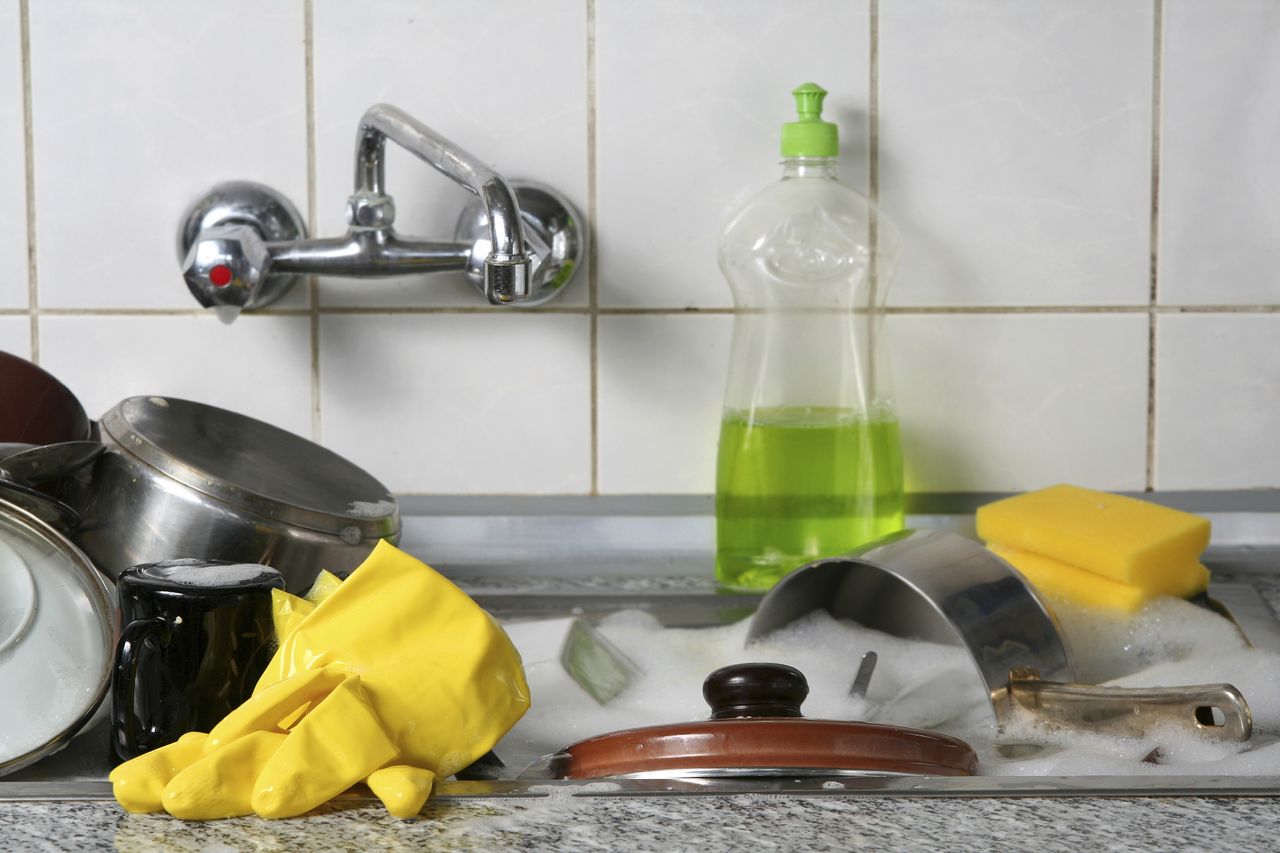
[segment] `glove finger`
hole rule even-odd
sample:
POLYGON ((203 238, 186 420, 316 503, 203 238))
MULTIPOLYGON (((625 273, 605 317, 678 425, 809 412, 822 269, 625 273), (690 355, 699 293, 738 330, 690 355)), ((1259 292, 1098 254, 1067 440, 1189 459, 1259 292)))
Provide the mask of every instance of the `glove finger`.
POLYGON ((436 777, 431 771, 409 765, 394 765, 374 771, 365 781, 369 788, 381 801, 391 815, 400 819, 408 819, 417 816, 431 793, 436 777))
POLYGON ((206 755, 176 775, 163 791, 163 805, 172 816, 185 820, 204 820, 252 814, 251 798, 255 780, 273 755, 289 737, 283 733, 256 731, 206 755))
POLYGON ((252 801, 254 812, 265 818, 289 817, 304 813, 337 795, 398 756, 398 748, 386 733, 366 697, 359 676, 351 675, 316 706, 289 732, 285 744, 273 755, 257 781, 252 801))
POLYGON ((184 735, 176 742, 143 754, 114 768, 108 778, 113 787, 113 793, 118 803, 127 811, 137 813, 159 812, 163 810, 162 796, 165 788, 172 778, 201 757, 204 743, 208 736, 203 733, 193 732, 184 735))
POLYGON ((257 693, 229 714, 213 728, 205 745, 206 755, 254 731, 283 731, 281 723, 296 713, 302 706, 320 701, 343 681, 345 674, 335 669, 321 668, 305 672, 257 693))

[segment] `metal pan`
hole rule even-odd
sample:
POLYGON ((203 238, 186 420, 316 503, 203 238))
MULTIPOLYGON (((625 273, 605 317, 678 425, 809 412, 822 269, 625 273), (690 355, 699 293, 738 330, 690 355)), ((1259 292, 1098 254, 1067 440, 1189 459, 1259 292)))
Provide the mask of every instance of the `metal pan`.
POLYGON ((264 422, 197 402, 155 396, 127 398, 104 415, 97 426, 106 450, 72 482, 67 500, 83 517, 76 534, 78 544, 104 573, 113 578, 131 566, 181 557, 265 564, 282 572, 291 591, 305 591, 321 569, 344 573, 358 566, 381 538, 395 543, 401 530, 397 500, 371 475, 326 448, 264 422))
POLYGON ((988 691, 997 722, 1003 725, 1021 711, 1044 723, 1120 735, 1139 735, 1155 724, 1173 724, 1216 740, 1245 741, 1252 733, 1251 713, 1241 693, 1229 684, 1145 689, 1116 688, 1077 684, 1069 646, 1052 612, 1016 570, 974 540, 942 530, 905 530, 845 555, 808 564, 787 576, 764 597, 748 628, 748 645, 815 610, 825 609, 835 618, 848 619, 892 635, 966 646, 988 691))

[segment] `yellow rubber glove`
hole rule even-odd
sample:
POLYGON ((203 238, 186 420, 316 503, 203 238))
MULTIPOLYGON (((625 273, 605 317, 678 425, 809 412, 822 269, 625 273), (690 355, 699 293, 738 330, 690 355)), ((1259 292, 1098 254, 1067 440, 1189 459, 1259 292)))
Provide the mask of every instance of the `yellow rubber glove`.
POLYGON ((122 765, 111 775, 119 801, 134 811, 166 810, 190 820, 256 812, 263 817, 284 817, 304 813, 363 779, 397 817, 416 815, 436 778, 452 775, 488 751, 526 711, 530 700, 518 654, 498 624, 455 586, 427 566, 381 541, 366 562, 285 636, 251 698, 212 729, 194 757, 174 744, 122 765))
POLYGON ((184 735, 176 742, 146 753, 115 768, 107 777, 113 786, 113 793, 119 804, 129 812, 140 813, 159 811, 161 807, 163 791, 173 777, 203 756, 203 746, 208 736, 204 733, 193 732, 184 735))
POLYGON ((272 614, 274 631, 277 643, 288 637, 315 608, 316 604, 312 602, 279 589, 272 589, 272 614))
POLYGON ((277 640, 281 640, 286 637, 314 610, 316 606, 331 595, 342 584, 342 579, 326 570, 322 570, 304 597, 296 596, 279 589, 272 589, 272 607, 273 623, 277 640))

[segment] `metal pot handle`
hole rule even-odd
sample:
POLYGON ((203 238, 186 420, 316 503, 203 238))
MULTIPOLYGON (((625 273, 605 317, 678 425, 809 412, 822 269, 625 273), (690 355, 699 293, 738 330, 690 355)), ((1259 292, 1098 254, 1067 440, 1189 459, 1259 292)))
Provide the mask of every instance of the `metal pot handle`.
POLYGON ((1129 688, 1057 683, 1041 680, 1033 668, 1011 670, 1001 719, 1009 719, 1015 710, 1029 712, 1037 722, 1052 726, 1062 726, 1121 736, 1141 736, 1154 726, 1166 724, 1218 741, 1243 742, 1252 736, 1251 710, 1241 693, 1230 683, 1161 688, 1129 688))

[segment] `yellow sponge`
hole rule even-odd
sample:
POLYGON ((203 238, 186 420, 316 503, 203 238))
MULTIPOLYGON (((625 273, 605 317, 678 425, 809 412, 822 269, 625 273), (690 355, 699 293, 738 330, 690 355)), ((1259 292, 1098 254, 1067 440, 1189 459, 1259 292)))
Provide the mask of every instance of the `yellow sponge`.
POLYGON ((977 510, 977 533, 987 542, 1034 553, 1136 587, 1148 593, 1186 597, 1206 588, 1209 574, 1198 559, 1210 540, 1210 522, 1191 514, 1134 499, 1067 485, 1059 485, 994 502, 977 510))
POLYGON ((988 549, 1017 569, 1036 590, 1053 599, 1061 599, 1089 608, 1102 608, 1132 613, 1140 608, 1153 596, 1138 587, 1116 581, 1032 552, 990 544, 988 549))
POLYGON ((327 570, 321 570, 314 581, 312 586, 306 594, 305 599, 313 604, 318 605, 327 598, 341 586, 343 580, 327 570))

